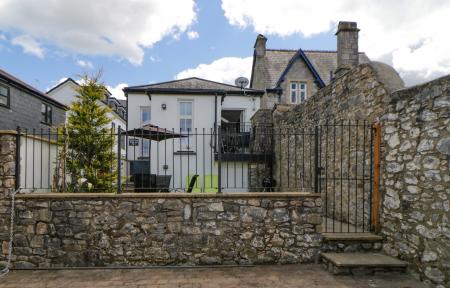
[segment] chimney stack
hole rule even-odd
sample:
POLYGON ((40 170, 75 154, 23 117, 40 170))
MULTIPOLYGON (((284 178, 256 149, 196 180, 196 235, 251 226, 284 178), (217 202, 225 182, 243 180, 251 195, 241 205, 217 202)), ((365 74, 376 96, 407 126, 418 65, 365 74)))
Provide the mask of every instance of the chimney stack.
POLYGON ((266 53, 266 45, 267 39, 264 35, 260 34, 259 34, 256 39, 255 45, 254 46, 255 56, 260 57, 264 57, 266 53))
POLYGON ((360 31, 357 27, 357 22, 350 22, 340 21, 338 25, 338 29, 335 35, 337 36, 337 69, 335 73, 337 75, 341 74, 351 69, 359 64, 358 41, 358 32, 360 31))

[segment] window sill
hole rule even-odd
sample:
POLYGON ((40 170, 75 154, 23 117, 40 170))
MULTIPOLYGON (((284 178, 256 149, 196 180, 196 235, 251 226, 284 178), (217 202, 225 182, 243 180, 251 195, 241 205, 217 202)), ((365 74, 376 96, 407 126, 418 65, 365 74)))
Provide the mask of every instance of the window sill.
POLYGON ((42 121, 39 123, 47 126, 52 127, 52 124, 51 123, 47 123, 42 121))
POLYGON ((196 152, 194 151, 189 151, 185 150, 187 151, 178 151, 174 152, 174 155, 196 155, 196 152))

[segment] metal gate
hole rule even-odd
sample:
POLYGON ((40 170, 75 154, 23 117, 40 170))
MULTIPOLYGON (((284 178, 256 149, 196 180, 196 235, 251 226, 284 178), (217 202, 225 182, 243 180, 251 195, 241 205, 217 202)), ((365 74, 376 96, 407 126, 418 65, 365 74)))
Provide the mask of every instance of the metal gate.
POLYGON ((379 193, 378 189, 379 165, 380 128, 379 124, 373 125, 365 121, 343 121, 339 123, 327 123, 316 127, 315 156, 315 192, 321 193, 323 202, 323 232, 342 233, 369 232, 378 229, 379 193))

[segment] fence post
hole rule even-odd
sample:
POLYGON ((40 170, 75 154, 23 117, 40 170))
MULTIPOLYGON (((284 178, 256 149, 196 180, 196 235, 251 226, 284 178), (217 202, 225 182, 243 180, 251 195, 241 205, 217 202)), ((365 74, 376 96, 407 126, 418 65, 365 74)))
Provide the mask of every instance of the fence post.
POLYGON ((222 144, 222 138, 221 127, 216 125, 217 129, 218 141, 217 154, 218 152, 218 193, 222 193, 222 177, 221 173, 222 151, 221 152, 222 144))
POLYGON ((319 126, 315 126, 314 133, 314 191, 315 193, 319 193, 319 186, 318 188, 319 180, 320 169, 319 164, 319 126))
POLYGON ((21 130, 19 126, 17 126, 16 142, 15 167, 15 188, 16 190, 20 188, 20 138, 21 130))
POLYGON ((381 138, 381 125, 378 121, 377 123, 373 124, 374 138, 374 146, 370 148, 373 149, 373 158, 374 163, 373 180, 373 189, 371 201, 371 227, 375 233, 380 233, 380 205, 381 197, 379 188, 380 184, 380 160, 381 138))
POLYGON ((117 166, 118 168, 117 172, 118 176, 117 183, 117 193, 121 193, 122 189, 121 188, 121 127, 119 124, 118 128, 117 133, 118 131, 117 144, 117 166))

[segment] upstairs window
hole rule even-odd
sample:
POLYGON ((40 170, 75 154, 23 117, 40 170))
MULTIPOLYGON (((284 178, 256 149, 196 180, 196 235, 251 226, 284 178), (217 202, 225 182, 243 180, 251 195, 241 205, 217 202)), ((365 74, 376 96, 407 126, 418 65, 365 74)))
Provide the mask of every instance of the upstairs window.
POLYGON ((307 97, 307 84, 303 82, 291 82, 290 85, 290 103, 293 104, 297 104, 301 103, 305 101, 307 97))
POLYGON ((4 106, 9 107, 9 87, 5 86, 0 84, 0 106, 4 106))
POLYGON ((151 111, 150 106, 146 106, 144 107, 140 107, 140 118, 141 126, 146 125, 144 124, 149 124, 151 120, 151 111))
POLYGON ((48 105, 49 104, 42 103, 41 108, 41 113, 42 117, 41 122, 45 124, 50 125, 52 124, 52 106, 48 105))
MULTIPOLYGON (((180 132, 185 135, 194 133, 193 132, 193 102, 191 101, 181 101, 179 102, 180 112, 180 132)), ((181 146, 182 150, 192 150, 192 137, 184 137, 180 139, 181 143, 181 146)))
MULTIPOLYGON (((140 121, 141 127, 146 124, 150 124, 151 118, 151 107, 149 106, 143 106, 141 107, 140 108, 140 121)), ((150 155, 150 140, 141 138, 143 139, 140 140, 142 145, 141 156, 144 157, 149 157, 150 155)))

